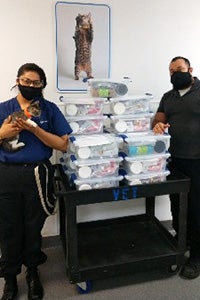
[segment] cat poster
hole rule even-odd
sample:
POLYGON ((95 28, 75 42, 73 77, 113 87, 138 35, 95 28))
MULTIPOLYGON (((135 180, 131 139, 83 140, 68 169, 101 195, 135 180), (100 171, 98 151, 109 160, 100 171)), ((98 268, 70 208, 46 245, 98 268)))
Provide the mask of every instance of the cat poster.
POLYGON ((87 79, 92 78, 100 78, 102 79, 110 77, 110 6, 103 4, 94 4, 71 2, 56 2, 55 7, 56 29, 56 65, 57 69, 56 80, 56 87, 59 92, 68 93, 81 93, 87 91, 87 79))

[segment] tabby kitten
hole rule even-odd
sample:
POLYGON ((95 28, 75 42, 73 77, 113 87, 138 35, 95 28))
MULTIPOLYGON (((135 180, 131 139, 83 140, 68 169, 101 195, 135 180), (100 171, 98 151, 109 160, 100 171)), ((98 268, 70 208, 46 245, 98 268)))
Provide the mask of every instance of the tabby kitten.
POLYGON ((74 71, 75 75, 75 80, 79 80, 79 75, 81 71, 82 71, 86 72, 87 78, 93 78, 92 73, 91 52, 91 46, 93 39, 93 27, 91 19, 91 13, 85 15, 78 14, 77 18, 76 16, 76 21, 75 34, 73 37, 75 41, 75 48, 76 46, 75 55, 75 67, 74 71))
MULTIPOLYGON (((36 117, 40 116, 41 112, 41 110, 39 106, 39 101, 34 101, 36 102, 31 102, 29 106, 26 109, 15 112, 11 115, 11 121, 13 122, 18 118, 22 118, 20 119, 27 120, 33 127, 37 126, 37 125, 33 120, 32 122, 31 117, 36 117)), ((5 151, 12 152, 20 150, 21 148, 25 146, 26 145, 22 142, 18 142, 19 136, 18 134, 17 136, 10 138, 5 138, 2 143, 1 145, 5 151)))

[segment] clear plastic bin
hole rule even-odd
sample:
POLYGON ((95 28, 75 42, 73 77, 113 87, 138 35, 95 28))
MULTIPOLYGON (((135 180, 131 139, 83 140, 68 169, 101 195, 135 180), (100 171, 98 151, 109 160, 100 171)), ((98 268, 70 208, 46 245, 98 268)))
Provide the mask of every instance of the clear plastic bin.
POLYGON ((71 117, 67 117, 67 120, 69 124, 73 131, 71 132, 74 134, 90 134, 103 133, 103 129, 104 121, 106 118, 106 117, 101 115, 99 116, 89 116, 71 117))
POLYGON ((116 136, 112 134, 108 134, 104 133, 102 134, 88 135, 87 138, 83 135, 71 136, 69 140, 69 151, 75 155, 76 159, 102 158, 109 157, 118 157, 119 147, 120 142, 122 142, 122 138, 116 136))
POLYGON ((118 175, 119 167, 119 163, 124 159, 119 157, 115 158, 106 158, 96 159, 80 160, 76 160, 75 156, 71 154, 70 159, 70 164, 74 170, 74 172, 79 179, 94 178, 99 178, 111 176, 116 176, 118 175))
POLYGON ((159 173, 137 174, 139 175, 125 175, 125 183, 128 185, 133 186, 131 185, 146 184, 162 182, 166 180, 166 177, 171 173, 167 170, 159 173))
POLYGON ((70 153, 67 158, 67 156, 65 157, 61 157, 59 160, 60 163, 65 171, 66 170, 73 172, 75 171, 76 167, 73 162, 72 162, 70 158, 70 153))
POLYGON ((62 166, 63 171, 66 175, 69 181, 70 181, 70 179, 72 175, 74 172, 75 171, 68 168, 66 163, 63 163, 61 160, 60 162, 62 166))
POLYGON ((167 160, 170 156, 171 155, 167 153, 165 154, 157 155, 155 154, 143 156, 127 157, 124 158, 123 164, 123 168, 126 172, 128 175, 132 175, 144 173, 144 174, 148 173, 161 172, 166 170, 167 160))
POLYGON ((99 115, 103 113, 104 101, 104 99, 96 98, 69 98, 63 97, 62 100, 62 102, 65 106, 65 116, 87 116, 99 115))
POLYGON ((90 93, 91 97, 110 98, 122 96, 126 95, 128 92, 128 88, 126 84, 122 82, 117 82, 113 81, 110 79, 89 79, 88 82, 88 92, 90 93))
POLYGON ((115 115, 127 115, 140 113, 144 113, 149 112, 150 108, 150 99, 154 98, 153 97, 149 95, 144 95, 134 95, 127 97, 126 96, 122 98, 114 98, 110 100, 110 103, 111 113, 115 115))
POLYGON ((140 135, 142 136, 136 135, 130 135, 125 138, 124 137, 123 149, 124 153, 128 156, 132 157, 133 156, 141 155, 158 154, 165 153, 168 151, 170 143, 170 135, 166 134, 160 135, 152 134, 148 134, 150 135, 140 135))
POLYGON ((152 114, 150 113, 146 113, 148 114, 142 114, 128 115, 110 116, 111 122, 110 120, 110 125, 113 130, 117 133, 136 132, 140 132, 149 131, 151 126, 151 122, 152 114))
POLYGON ((71 179, 74 183, 77 190, 81 191, 82 190, 100 189, 104 188, 117 187, 119 186, 119 182, 123 179, 123 176, 104 177, 102 178, 83 179, 76 179, 76 176, 73 176, 74 174, 71 177, 71 179))

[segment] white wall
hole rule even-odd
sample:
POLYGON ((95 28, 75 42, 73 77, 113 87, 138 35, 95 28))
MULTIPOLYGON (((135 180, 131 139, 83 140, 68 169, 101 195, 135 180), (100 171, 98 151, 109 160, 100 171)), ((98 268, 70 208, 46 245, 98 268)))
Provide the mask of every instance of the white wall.
MULTIPOLYGON (((199 36, 200 20, 199 16, 200 4, 199 0, 193 0, 189 1, 185 0, 170 0, 166 1, 160 0, 131 0, 121 1, 111 0, 106 2, 93 0, 92 3, 99 3, 108 4, 111 8, 111 77, 119 77, 128 76, 132 78, 134 86, 135 92, 151 92, 154 96, 156 100, 159 100, 162 94, 170 88, 168 69, 168 65, 171 58, 178 55, 182 55, 189 58, 194 68, 194 75, 199 76, 200 70, 200 43, 199 36)), ((38 64, 45 70, 48 80, 48 84, 45 90, 45 96, 50 100, 57 102, 60 97, 56 90, 56 56, 55 33, 55 0, 1 0, 0 3, 0 81, 1 85, 0 92, 0 101, 6 100, 14 95, 9 89, 15 84, 16 74, 20 65, 26 62, 34 62, 38 64)), ((49 218, 44 230, 44 234, 57 234, 57 217, 49 218)), ((161 203, 159 207, 158 212, 164 219, 169 217, 168 212, 168 204, 161 203)), ((119 210, 125 210, 123 205, 119 210)), ((81 3, 88 3, 88 1, 81 1, 81 3)))

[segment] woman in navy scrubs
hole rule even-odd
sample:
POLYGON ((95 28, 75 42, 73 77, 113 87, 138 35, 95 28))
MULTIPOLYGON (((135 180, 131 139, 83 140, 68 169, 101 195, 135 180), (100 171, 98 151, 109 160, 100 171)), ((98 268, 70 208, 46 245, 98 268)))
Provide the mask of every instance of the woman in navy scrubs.
POLYGON ((53 172, 53 168, 49 160, 52 155, 53 149, 59 150, 63 152, 67 151, 68 140, 68 136, 72 131, 67 121, 57 106, 43 97, 43 90, 47 83, 44 71, 37 65, 33 63, 26 63, 19 68, 16 81, 16 85, 19 91, 16 97, 0 103, 0 195, 0 247, 1 251, 0 264, 0 276, 5 279, 4 291, 1 300, 15 299, 18 289, 16 276, 21 272, 22 265, 27 266, 26 279, 28 286, 28 299, 42 299, 44 294, 37 267, 46 261, 46 256, 41 250, 41 231, 48 214, 44 201, 42 201, 41 190, 45 199, 46 186, 51 187, 50 176, 53 172), (20 118, 13 122, 11 120, 11 114, 16 111, 22 110, 26 110, 30 103, 38 100, 41 112, 40 116, 31 118, 34 122, 30 123, 20 118), (4 139, 18 136, 19 134, 18 142, 22 143, 23 146, 14 151, 7 151, 3 146, 4 139), (49 182, 45 179, 48 173, 49 182))

